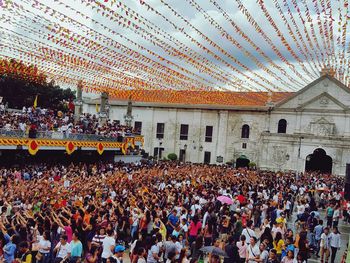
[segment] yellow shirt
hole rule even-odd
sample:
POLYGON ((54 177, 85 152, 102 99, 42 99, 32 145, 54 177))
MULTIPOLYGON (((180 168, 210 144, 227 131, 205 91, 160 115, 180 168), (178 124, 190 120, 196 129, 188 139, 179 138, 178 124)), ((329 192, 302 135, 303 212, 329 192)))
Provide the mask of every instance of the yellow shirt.
POLYGON ((28 254, 24 257, 26 258, 22 258, 21 263, 32 263, 32 255, 30 254, 28 254))
POLYGON ((276 250, 277 254, 281 254, 282 253, 283 245, 284 247, 284 242, 281 238, 276 245, 276 241, 273 241, 273 245, 275 250, 276 250))

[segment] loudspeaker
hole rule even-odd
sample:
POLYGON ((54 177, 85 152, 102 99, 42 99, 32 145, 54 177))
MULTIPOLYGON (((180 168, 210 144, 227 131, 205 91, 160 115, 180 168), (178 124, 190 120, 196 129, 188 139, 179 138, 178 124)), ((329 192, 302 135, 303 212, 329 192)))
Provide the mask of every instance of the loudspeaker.
POLYGON ((346 172, 345 185, 344 196, 345 200, 350 201, 350 163, 347 163, 346 166, 346 172))

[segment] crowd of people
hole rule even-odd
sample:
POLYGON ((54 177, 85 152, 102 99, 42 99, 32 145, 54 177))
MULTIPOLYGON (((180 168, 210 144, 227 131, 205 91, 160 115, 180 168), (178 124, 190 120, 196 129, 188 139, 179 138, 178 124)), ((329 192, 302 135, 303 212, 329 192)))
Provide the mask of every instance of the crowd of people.
POLYGON ((18 131, 32 138, 36 138, 38 131, 49 136, 49 132, 55 132, 62 133, 64 138, 68 138, 70 135, 83 134, 90 134, 114 138, 123 137, 134 132, 132 128, 121 124, 117 121, 109 120, 103 124, 100 123, 98 118, 96 115, 88 114, 82 114, 78 120, 74 120, 74 111, 70 110, 66 112, 52 110, 48 109, 29 107, 23 107, 22 111, 5 111, 0 114, 0 130, 4 133, 14 131, 18 131))
POLYGON ((195 263, 207 260, 211 263, 257 263, 306 263, 311 254, 322 262, 335 262, 338 249, 342 246, 338 226, 340 219, 349 222, 350 205, 343 198, 344 179, 340 177, 315 173, 306 174, 280 173, 233 168, 228 166, 181 164, 172 162, 129 164, 109 163, 58 165, 28 165, 24 167, 9 167, 0 169, 0 262, 42 262, 121 262, 127 258, 133 263, 153 263, 162 262, 195 263))

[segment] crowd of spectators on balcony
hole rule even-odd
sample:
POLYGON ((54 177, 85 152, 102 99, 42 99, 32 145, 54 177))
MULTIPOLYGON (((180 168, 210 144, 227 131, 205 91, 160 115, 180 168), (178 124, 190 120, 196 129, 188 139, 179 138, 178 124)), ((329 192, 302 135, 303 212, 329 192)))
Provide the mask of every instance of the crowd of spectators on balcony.
POLYGON ((116 138, 131 134, 134 132, 132 128, 124 125, 120 125, 118 121, 107 120, 103 125, 100 121, 99 123, 99 118, 95 115, 85 113, 80 116, 78 120, 74 120, 74 113, 71 109, 65 112, 48 109, 29 107, 28 108, 24 107, 21 111, 6 111, 4 107, 1 107, 0 122, 0 129, 4 132, 17 131, 27 135, 32 138, 36 137, 38 132, 44 133, 46 132, 49 137, 50 132, 62 133, 64 137, 68 138, 72 134, 98 135, 99 136, 116 138))

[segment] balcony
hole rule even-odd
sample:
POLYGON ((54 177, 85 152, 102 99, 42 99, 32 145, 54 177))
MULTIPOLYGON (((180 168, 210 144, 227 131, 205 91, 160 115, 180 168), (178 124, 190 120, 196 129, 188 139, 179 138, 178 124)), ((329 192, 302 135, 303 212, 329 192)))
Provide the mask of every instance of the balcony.
POLYGON ((60 132, 50 131, 41 131, 34 134, 29 134, 20 130, 12 130, 0 129, 0 149, 28 149, 30 153, 34 155, 39 149, 46 150, 66 150, 69 155, 78 148, 82 150, 96 150, 101 154, 106 150, 120 150, 123 154, 127 154, 130 147, 134 149, 137 146, 143 146, 144 140, 143 136, 132 134, 124 134, 126 136, 112 137, 90 134, 76 134, 72 133, 68 134, 60 132))

